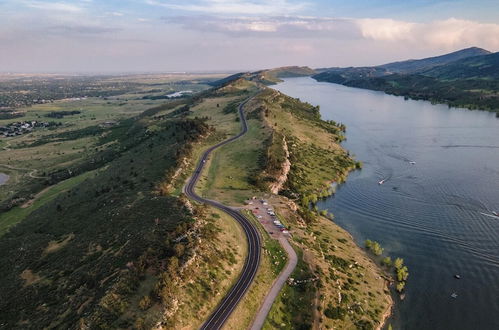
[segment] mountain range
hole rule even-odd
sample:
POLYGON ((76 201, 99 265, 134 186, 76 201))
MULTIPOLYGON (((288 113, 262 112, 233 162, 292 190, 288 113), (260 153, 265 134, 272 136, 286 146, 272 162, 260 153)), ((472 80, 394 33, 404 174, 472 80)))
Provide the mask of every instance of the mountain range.
POLYGON ((315 70, 319 73, 312 77, 319 81, 325 81, 349 86, 383 91, 390 94, 399 95, 415 99, 423 99, 438 103, 445 103, 455 107, 463 107, 471 109, 481 109, 499 112, 499 53, 493 53, 477 47, 472 47, 444 55, 415 60, 400 61, 372 67, 324 68, 315 70))

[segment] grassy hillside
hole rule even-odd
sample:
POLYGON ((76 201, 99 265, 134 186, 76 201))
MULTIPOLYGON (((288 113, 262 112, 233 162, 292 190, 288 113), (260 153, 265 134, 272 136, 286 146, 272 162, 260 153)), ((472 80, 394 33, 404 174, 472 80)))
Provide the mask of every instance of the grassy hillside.
POLYGON ((499 52, 487 55, 467 58, 453 62, 443 66, 440 66, 421 72, 422 75, 429 76, 442 80, 472 79, 495 80, 499 80, 499 52))
POLYGON ((129 303, 125 297, 136 290, 141 277, 146 275, 147 267, 161 268, 160 264, 163 257, 176 255, 166 237, 174 238, 174 231, 183 226, 192 226, 193 219, 188 209, 178 199, 155 194, 155 186, 171 176, 180 158, 189 154, 189 145, 208 129, 201 121, 183 120, 171 122, 158 123, 154 133, 142 122, 133 123, 119 134, 117 148, 127 150, 107 164, 107 168, 80 184, 73 187, 31 213, 0 240, 1 250, 10 252, 1 255, 0 272, 3 280, 0 284, 1 319, 12 326, 23 324, 27 328, 57 326, 67 327, 77 323, 82 318, 90 325, 102 326, 116 322, 129 303), (128 149, 127 144, 134 145, 128 149))
POLYGON ((191 204, 180 195, 171 193, 194 156, 194 149, 208 137, 217 135, 215 127, 210 127, 207 118, 185 118, 191 113, 190 108, 222 93, 224 101, 237 98, 241 91, 230 92, 224 89, 207 92, 152 108, 135 117, 122 120, 110 127, 86 125, 74 119, 75 125, 11 140, 10 149, 2 153, 14 173, 20 172, 34 175, 29 181, 19 175, 20 188, 5 198, 0 216, 0 247, 3 252, 0 258, 0 324, 8 328, 36 329, 41 328, 125 328, 148 329, 157 323, 169 328, 197 328, 223 296, 239 273, 246 252, 243 233, 230 218, 210 208, 191 204), (58 164, 64 153, 52 154, 52 149, 61 148, 78 156, 58 164))

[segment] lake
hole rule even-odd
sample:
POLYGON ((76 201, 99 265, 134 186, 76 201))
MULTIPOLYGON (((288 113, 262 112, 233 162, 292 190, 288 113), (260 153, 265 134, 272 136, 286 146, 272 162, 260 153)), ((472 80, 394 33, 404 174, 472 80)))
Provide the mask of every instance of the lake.
POLYGON ((7 174, 1 173, 0 174, 0 185, 2 185, 6 183, 9 179, 9 176, 7 174))
POLYGON ((342 145, 364 164, 363 170, 352 173, 345 184, 341 185, 334 196, 318 203, 319 208, 331 211, 335 216, 335 222, 350 232, 361 247, 365 239, 377 240, 385 248, 385 252, 392 257, 403 257, 410 273, 404 301, 397 299, 393 317, 389 322, 397 329, 499 329, 499 218, 492 215, 493 210, 499 211, 499 120, 494 113, 461 109, 451 109, 445 105, 433 105, 429 102, 409 100, 377 92, 317 81, 307 77, 290 79, 272 88, 315 105, 320 105, 322 117, 344 123, 347 127, 347 139, 342 145), (453 278, 458 273, 462 279, 453 278))

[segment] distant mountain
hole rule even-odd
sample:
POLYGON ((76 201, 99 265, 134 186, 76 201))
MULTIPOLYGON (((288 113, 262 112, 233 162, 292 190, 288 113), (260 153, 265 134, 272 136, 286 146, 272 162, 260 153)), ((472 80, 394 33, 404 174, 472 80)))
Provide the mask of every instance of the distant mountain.
POLYGON ((419 60, 411 60, 398 62, 372 67, 359 67, 320 69, 320 72, 312 77, 317 80, 341 84, 348 86, 383 91, 387 93, 415 99, 423 99, 438 103, 444 103, 457 107, 465 107, 471 109, 481 109, 499 112, 499 53, 492 53, 480 48, 473 47, 448 54, 419 60))
POLYGON ((421 72, 422 75, 433 77, 440 79, 499 79, 499 53, 490 53, 487 55, 470 57, 452 62, 445 65, 435 67, 421 72))
POLYGON ((447 64, 459 60, 477 56, 491 54, 491 52, 481 48, 475 47, 471 47, 447 54, 439 56, 415 60, 409 60, 390 63, 379 66, 375 68, 385 69, 387 74, 394 73, 399 73, 404 74, 411 73, 415 73, 428 70, 434 67, 447 64))
POLYGON ((397 73, 400 74, 407 74, 422 73, 436 67, 444 65, 468 58, 491 54, 489 51, 475 47, 474 47, 439 56, 415 60, 410 60, 395 62, 377 66, 369 67, 357 67, 337 68, 339 67, 317 69, 318 74, 313 77, 317 79, 342 84, 348 81, 353 80, 380 77, 397 73))

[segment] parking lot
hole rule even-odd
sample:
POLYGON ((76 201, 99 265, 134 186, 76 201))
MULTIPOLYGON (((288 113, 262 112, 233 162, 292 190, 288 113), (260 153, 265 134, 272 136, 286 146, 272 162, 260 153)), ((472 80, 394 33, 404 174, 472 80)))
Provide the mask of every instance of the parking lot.
POLYGON ((247 209, 251 211, 262 225, 273 238, 278 239, 281 237, 288 237, 289 233, 287 229, 280 221, 274 212, 274 208, 264 199, 253 198, 253 199, 246 201, 245 209, 247 209))

